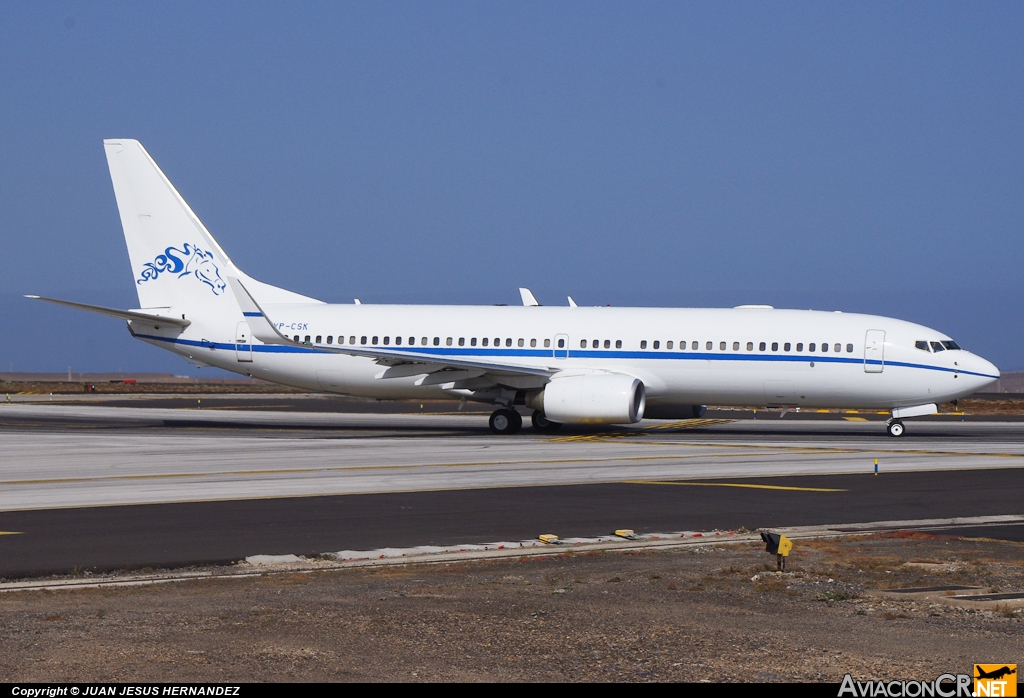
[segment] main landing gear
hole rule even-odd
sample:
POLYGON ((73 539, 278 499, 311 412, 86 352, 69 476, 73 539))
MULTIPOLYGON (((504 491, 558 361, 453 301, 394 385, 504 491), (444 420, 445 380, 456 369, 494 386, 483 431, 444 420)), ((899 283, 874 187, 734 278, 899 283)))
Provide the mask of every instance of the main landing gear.
MULTIPOLYGON (((520 431, 523 424, 522 416, 515 410, 510 408, 500 408, 490 415, 489 428, 493 433, 501 435, 511 435, 520 431)), ((541 432, 551 432, 560 428, 562 423, 554 422, 547 419, 541 411, 534 411, 531 418, 534 429, 541 432)))
POLYGON ((495 411, 491 416, 489 420, 489 428, 493 433, 501 435, 509 435, 517 433, 522 427, 522 417, 515 409, 502 408, 495 411))
POLYGON ((562 426, 562 423, 554 422, 547 419, 541 411, 534 411, 531 418, 532 424, 537 431, 546 432, 554 431, 558 429, 562 426))
POLYGON ((902 421, 896 419, 892 419, 887 422, 887 433, 893 437, 900 437, 904 435, 905 429, 902 421))

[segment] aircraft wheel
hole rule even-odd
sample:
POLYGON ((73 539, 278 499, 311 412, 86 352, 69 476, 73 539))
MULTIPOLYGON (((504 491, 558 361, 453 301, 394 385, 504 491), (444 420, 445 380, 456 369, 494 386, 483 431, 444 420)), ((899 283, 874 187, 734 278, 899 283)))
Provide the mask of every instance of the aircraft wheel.
POLYGON ((898 420, 892 420, 887 423, 887 431, 890 436, 895 437, 900 437, 904 435, 905 429, 903 423, 898 420))
POLYGON ((509 435, 514 434, 520 430, 522 426, 522 418, 519 413, 511 409, 503 408, 495 411, 491 416, 489 420, 489 426, 491 431, 496 434, 503 435, 509 435))
POLYGON ((555 431, 561 427, 563 423, 554 422, 547 419, 541 411, 534 411, 531 418, 534 429, 543 432, 555 431))

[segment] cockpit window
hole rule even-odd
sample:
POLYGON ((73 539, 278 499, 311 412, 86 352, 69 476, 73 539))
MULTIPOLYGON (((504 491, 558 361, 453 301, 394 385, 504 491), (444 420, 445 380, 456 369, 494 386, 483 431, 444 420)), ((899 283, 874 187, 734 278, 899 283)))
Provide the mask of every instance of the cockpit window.
POLYGON ((933 352, 940 352, 945 350, 945 348, 941 342, 935 341, 930 342, 933 352))
POLYGON ((928 341, 919 340, 915 342, 915 348, 926 351, 930 351, 928 341))
POLYGON ((946 341, 942 341, 941 343, 946 349, 951 350, 961 350, 961 348, 955 341, 950 340, 946 341))

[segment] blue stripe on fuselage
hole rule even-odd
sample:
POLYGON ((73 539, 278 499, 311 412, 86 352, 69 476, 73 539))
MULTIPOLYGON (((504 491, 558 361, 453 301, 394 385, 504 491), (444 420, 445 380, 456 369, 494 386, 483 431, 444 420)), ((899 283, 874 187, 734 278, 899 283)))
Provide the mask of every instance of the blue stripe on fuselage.
MULTIPOLYGON (((667 360, 739 361, 780 362, 812 362, 819 363, 883 365, 882 361, 849 357, 805 355, 718 354, 712 353, 610 350, 606 351, 581 350, 570 352, 568 358, 600 359, 667 360)), ((420 355, 425 359, 435 359, 447 356, 454 358, 553 358, 552 350, 534 349, 521 349, 512 347, 491 349, 438 347, 405 347, 396 346, 393 350, 420 355)), ((312 347, 261 344, 251 346, 252 352, 263 353, 336 354, 337 350, 328 352, 312 347)), ((189 340, 137 334, 139 338, 197 347, 234 351, 237 344, 189 340)), ((952 373, 997 379, 996 376, 959 369, 906 362, 886 361, 884 365, 952 373)), ((366 349, 383 348, 378 346, 366 349)))

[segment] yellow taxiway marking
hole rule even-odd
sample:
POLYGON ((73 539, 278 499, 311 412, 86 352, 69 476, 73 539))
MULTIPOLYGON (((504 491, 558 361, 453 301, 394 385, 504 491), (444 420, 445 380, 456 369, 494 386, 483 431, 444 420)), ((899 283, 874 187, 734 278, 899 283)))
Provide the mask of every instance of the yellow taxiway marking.
POLYGON ((635 431, 600 434, 593 434, 577 435, 548 439, 552 442, 598 441, 642 436, 652 432, 673 429, 692 429, 731 423, 738 420, 724 419, 693 419, 648 427, 635 431))
POLYGON ((23 532, 4 531, 0 531, 0 536, 9 535, 19 535, 23 532))
POLYGON ((869 421, 866 418, 862 417, 850 417, 848 416, 843 418, 844 420, 852 422, 865 422, 869 421))
POLYGON ((627 484, 664 485, 690 486, 701 487, 727 487, 792 491, 815 492, 847 492, 847 489, 802 487, 792 486, 783 486, 756 484, 740 483, 698 482, 663 481, 647 480, 634 480, 632 481, 623 481, 627 484))

